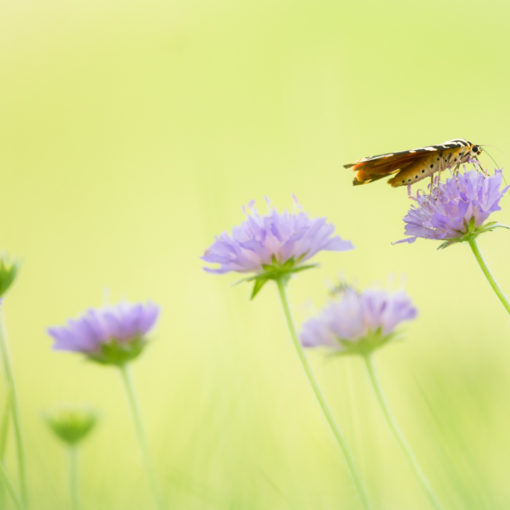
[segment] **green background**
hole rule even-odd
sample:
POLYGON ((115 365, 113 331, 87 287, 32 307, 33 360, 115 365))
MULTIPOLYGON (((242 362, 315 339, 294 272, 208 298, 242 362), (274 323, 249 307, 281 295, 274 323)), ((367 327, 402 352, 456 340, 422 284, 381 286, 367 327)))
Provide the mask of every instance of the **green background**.
MULTIPOLYGON (((82 447, 80 479, 83 509, 151 509, 151 502, 118 372, 85 362, 79 355, 53 352, 46 328, 108 301, 151 299, 163 307, 152 345, 133 367, 152 451, 170 509, 360 509, 345 463, 322 417, 290 343, 274 286, 269 285, 250 303, 248 286, 231 287, 236 275, 216 276, 203 272, 199 258, 217 234, 243 221, 242 206, 254 198, 264 212, 264 195, 280 210, 291 207, 294 192, 311 216, 327 216, 342 237, 356 244, 354 252, 320 254, 321 269, 301 273, 288 287, 298 325, 324 304, 329 283, 341 275, 361 286, 404 282, 421 314, 403 329, 405 339, 382 350, 376 360, 393 410, 446 509, 509 509, 510 328, 508 317, 481 274, 466 244, 438 252, 434 241, 392 246, 403 234, 402 218, 410 205, 404 188, 392 189, 383 182, 352 188, 352 174, 341 165, 368 155, 432 144, 460 136, 485 145, 502 167, 509 161, 509 3, 501 0, 460 2, 227 0, 150 1, 2 1, 0 20, 0 88, 1 248, 24 259, 21 274, 4 304, 25 432, 31 495, 34 509, 68 509, 66 453, 41 420, 41 412, 59 402, 89 402, 101 411, 101 423, 82 447)), ((321 352, 309 352, 311 363, 350 445, 377 510, 429 509, 428 502, 385 424, 360 359, 329 360, 321 352)), ((510 289, 509 234, 502 230, 480 237, 480 244, 503 288, 510 289)), ((496 219, 510 224, 508 197, 496 219)), ((15 479, 15 462, 11 443, 7 466, 15 479)))

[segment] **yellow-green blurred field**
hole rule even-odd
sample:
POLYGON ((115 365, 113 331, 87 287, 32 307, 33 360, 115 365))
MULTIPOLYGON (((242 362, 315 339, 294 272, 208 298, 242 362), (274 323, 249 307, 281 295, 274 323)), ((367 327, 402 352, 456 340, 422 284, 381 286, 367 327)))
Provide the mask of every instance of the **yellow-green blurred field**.
MULTIPOLYGON (((438 252, 434 241, 392 246, 403 234, 402 218, 409 204, 405 189, 392 189, 383 182, 353 189, 351 173, 340 166, 359 157, 464 137, 486 146, 502 167, 510 166, 509 35, 510 5, 502 1, 357 2, 280 0, 2 1, 0 16, 0 141, 1 197, 0 249, 23 257, 22 273, 4 303, 25 434, 33 510, 69 509, 66 454, 41 420, 41 412, 58 402, 88 402, 100 410, 101 420, 94 434, 83 444, 80 475, 82 510, 146 510, 153 508, 117 370, 93 365, 77 355, 53 352, 45 328, 107 301, 153 299, 163 310, 151 347, 133 367, 152 449, 169 510, 324 510, 361 508, 343 460, 322 417, 290 343, 274 286, 269 285, 250 303, 248 286, 230 286, 237 278, 204 273, 199 257, 217 234, 243 221, 241 206, 256 198, 262 210, 266 194, 280 210, 291 206, 294 192, 311 216, 327 216, 342 236, 355 242, 354 252, 320 254, 321 269, 302 273, 288 287, 298 325, 326 301, 326 283, 341 274, 363 286, 406 278, 406 288, 420 310, 420 317, 405 328, 405 340, 383 350, 376 358, 391 406, 446 509, 510 509, 508 474, 510 467, 510 320, 481 274, 466 244, 438 252)), ((311 363, 351 447, 376 510, 427 510, 430 506, 384 422, 359 359, 328 360, 321 352, 310 352, 311 363)), ((480 237, 480 245, 503 288, 510 292, 510 233, 502 230, 480 237)), ((510 224, 510 203, 507 196, 497 219, 510 224)), ((11 443, 7 464, 15 479, 15 457, 11 443)))

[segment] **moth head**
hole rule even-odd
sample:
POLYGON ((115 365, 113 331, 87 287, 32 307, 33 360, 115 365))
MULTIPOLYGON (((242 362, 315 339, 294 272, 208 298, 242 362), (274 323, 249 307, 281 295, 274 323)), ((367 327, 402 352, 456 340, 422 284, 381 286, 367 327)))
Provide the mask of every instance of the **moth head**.
POLYGON ((478 145, 473 145, 472 143, 471 148, 471 152, 476 156, 480 155, 482 151, 481 147, 478 145))

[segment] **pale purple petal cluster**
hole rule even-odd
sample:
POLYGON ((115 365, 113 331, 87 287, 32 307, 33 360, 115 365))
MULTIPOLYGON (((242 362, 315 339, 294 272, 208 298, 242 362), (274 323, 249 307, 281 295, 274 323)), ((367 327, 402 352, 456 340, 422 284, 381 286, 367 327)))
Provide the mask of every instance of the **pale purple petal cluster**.
POLYGON ((448 240, 458 238, 468 233, 468 228, 478 228, 487 220, 490 214, 500 209, 499 202, 508 188, 500 189, 502 178, 502 171, 496 171, 492 176, 486 176, 476 171, 470 171, 465 173, 453 176, 445 182, 440 184, 428 194, 418 194, 416 198, 417 204, 412 206, 404 218, 406 235, 411 236, 398 242, 414 242, 418 237, 439 240, 448 240))
POLYGON ((310 219, 304 211, 278 213, 274 208, 267 215, 260 215, 251 203, 246 213, 247 219, 240 226, 234 227, 231 234, 225 232, 221 234, 209 248, 202 257, 205 262, 220 264, 217 268, 206 267, 205 270, 212 273, 243 272, 260 272, 263 265, 270 264, 274 262, 283 263, 291 259, 301 262, 311 258, 319 251, 341 251, 353 249, 352 243, 333 235, 335 228, 324 218, 310 219))
POLYGON ((402 291, 392 293, 378 289, 368 289, 360 293, 350 289, 345 292, 340 299, 332 301, 324 308, 318 317, 308 320, 303 326, 301 334, 301 341, 304 347, 327 347, 341 351, 345 349, 341 341, 357 342, 366 338, 371 334, 377 332, 385 336, 390 335, 402 321, 410 320, 416 317, 417 311, 406 293, 402 291))
POLYGON ((66 350, 80 352, 87 354, 97 353, 100 349, 102 344, 114 341, 121 343, 128 343, 133 340, 143 338, 155 324, 159 314, 159 307, 151 302, 132 304, 123 302, 113 306, 108 306, 98 309, 89 309, 81 318, 69 320, 66 325, 48 328, 48 332, 55 340, 53 348, 57 350, 66 350))

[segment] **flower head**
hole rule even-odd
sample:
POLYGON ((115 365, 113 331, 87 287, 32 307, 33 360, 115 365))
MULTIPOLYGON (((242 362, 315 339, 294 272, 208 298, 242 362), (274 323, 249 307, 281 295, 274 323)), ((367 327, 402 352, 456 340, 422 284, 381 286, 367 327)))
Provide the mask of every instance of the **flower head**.
POLYGON ((47 332, 55 339, 53 349, 80 352, 86 355, 91 359, 104 364, 123 364, 135 358, 141 353, 147 342, 146 335, 154 325, 159 314, 159 308, 152 302, 133 304, 123 302, 113 306, 108 306, 98 309, 90 309, 78 319, 69 321, 65 326, 50 327, 47 332))
POLYGON ((328 347, 339 353, 346 354, 366 354, 388 342, 395 334, 395 329, 401 322, 412 319, 417 316, 417 311, 408 297, 403 291, 392 293, 378 289, 368 289, 363 292, 357 292, 352 289, 347 289, 340 298, 330 302, 322 311, 318 317, 308 320, 303 326, 301 334, 301 341, 304 347, 328 347))
POLYGON ((476 171, 469 171, 465 173, 453 176, 433 189, 427 194, 418 194, 416 198, 417 205, 413 205, 404 218, 405 226, 405 232, 409 237, 399 241, 413 243, 418 237, 445 241, 440 247, 445 247, 453 243, 467 240, 487 231, 503 226, 495 222, 485 222, 492 213, 500 209, 499 202, 509 187, 500 190, 502 179, 502 171, 496 171, 492 176, 486 176, 476 171))
POLYGON ((93 410, 86 406, 70 405, 61 405, 44 414, 50 428, 61 440, 70 445, 73 445, 79 442, 87 436, 94 426, 97 420, 97 415, 93 410))
POLYGON ((204 267, 207 272, 222 274, 227 272, 256 273, 251 279, 260 285, 254 289, 254 295, 268 279, 275 279, 311 267, 303 264, 320 251, 341 251, 353 249, 352 243, 333 235, 335 228, 324 218, 311 218, 298 206, 296 211, 279 213, 273 208, 265 215, 260 215, 251 202, 245 211, 247 218, 240 226, 234 227, 232 234, 222 233, 206 251, 202 258, 206 262, 220 264, 217 268, 204 267))

